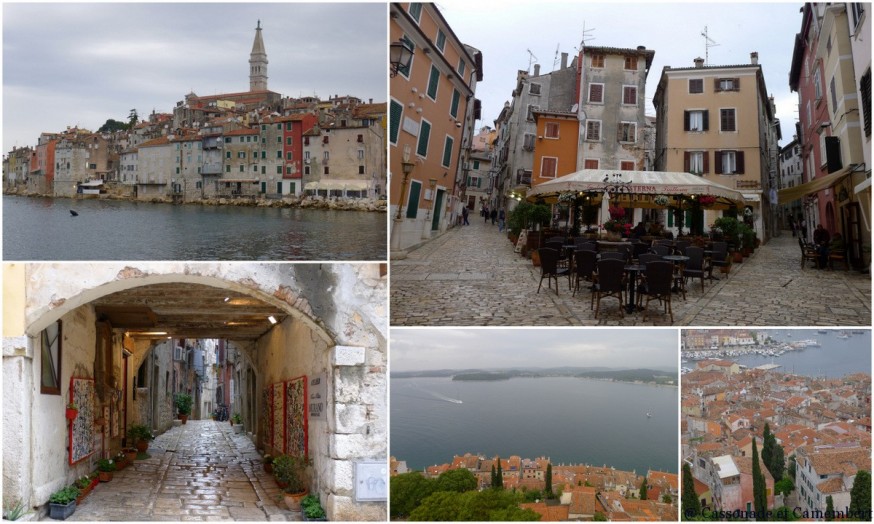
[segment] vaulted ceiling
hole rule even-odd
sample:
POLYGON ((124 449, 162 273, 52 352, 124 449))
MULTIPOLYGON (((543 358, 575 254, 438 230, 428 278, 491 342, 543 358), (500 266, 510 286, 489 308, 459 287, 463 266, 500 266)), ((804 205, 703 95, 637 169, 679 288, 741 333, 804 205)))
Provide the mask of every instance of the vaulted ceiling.
POLYGON ((245 294, 198 284, 169 283, 150 285, 131 289, 101 297, 93 302, 98 319, 107 321, 115 328, 125 329, 131 336, 143 338, 225 338, 233 340, 254 340, 268 332, 273 324, 268 320, 271 316, 280 324, 287 315, 283 310, 245 294))

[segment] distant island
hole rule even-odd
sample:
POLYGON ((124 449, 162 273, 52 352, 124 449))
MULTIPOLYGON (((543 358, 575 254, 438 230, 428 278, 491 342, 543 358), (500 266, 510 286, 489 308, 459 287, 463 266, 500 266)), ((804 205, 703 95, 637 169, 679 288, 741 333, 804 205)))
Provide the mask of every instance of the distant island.
POLYGON ((467 373, 453 376, 452 381, 490 381, 509 380, 511 376, 504 373, 467 373))
POLYGON ((643 383, 673 386, 678 384, 678 371, 657 370, 645 368, 633 369, 614 369, 599 367, 586 368, 574 367, 565 368, 523 368, 501 369, 475 369, 453 370, 447 369, 415 371, 396 371, 391 373, 391 377, 396 379, 409 378, 432 378, 451 377, 453 381, 491 381, 508 380, 514 378, 531 378, 564 377, 635 383, 643 383))

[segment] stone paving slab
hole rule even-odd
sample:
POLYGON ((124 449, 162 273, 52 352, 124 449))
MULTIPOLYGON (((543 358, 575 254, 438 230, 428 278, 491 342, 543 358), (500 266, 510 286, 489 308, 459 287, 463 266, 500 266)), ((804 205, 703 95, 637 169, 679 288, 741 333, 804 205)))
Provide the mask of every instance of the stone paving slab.
MULTIPOLYGON (((598 319, 591 307, 591 293, 585 288, 572 297, 567 278, 560 280, 558 294, 544 285, 537 293, 541 270, 515 252, 505 233, 499 233, 496 226, 475 221, 469 226, 457 227, 408 254, 406 259, 391 262, 390 277, 391 325, 398 326, 604 326, 672 325, 656 301, 651 303, 645 323, 641 313, 620 315, 617 299, 603 299, 598 319)), ((714 282, 706 281, 703 293, 699 281, 689 282, 685 299, 676 294, 671 300, 675 326, 871 326, 871 275, 851 271, 802 269, 797 241, 786 231, 739 264, 734 264, 729 277, 714 282)))
POLYGON ((287 510, 271 475, 264 474, 258 453, 246 435, 233 433, 230 424, 211 421, 188 420, 188 424, 172 428, 155 439, 148 450, 150 457, 116 473, 112 481, 98 485, 68 520, 81 521, 300 521, 300 515, 287 510))

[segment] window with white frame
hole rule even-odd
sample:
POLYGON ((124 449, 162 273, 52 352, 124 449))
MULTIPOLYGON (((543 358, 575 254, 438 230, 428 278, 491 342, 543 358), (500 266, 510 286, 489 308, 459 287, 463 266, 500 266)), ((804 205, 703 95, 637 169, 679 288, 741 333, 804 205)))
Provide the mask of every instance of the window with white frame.
POLYGON ((627 86, 623 86, 623 105, 637 105, 637 86, 627 86))
POLYGON ((557 157, 542 157, 541 162, 541 178, 555 178, 557 170, 557 157))
POLYGON ((720 108, 720 131, 727 132, 732 132, 737 131, 735 108, 720 108))
POLYGON ((696 131, 698 132, 707 131, 709 126, 708 110, 689 110, 684 112, 684 131, 696 131))
POLYGON ((638 66, 638 56, 625 56, 624 70, 637 70, 638 66))
POLYGON ((864 7, 863 3, 859 2, 849 3, 851 15, 851 26, 855 34, 855 31, 859 24, 862 19, 862 16, 864 12, 864 7))
POLYGON ((636 123, 632 122, 620 122, 618 129, 618 138, 619 142, 628 143, 632 143, 636 142, 636 123))
POLYGON ((443 53, 445 47, 446 37, 445 33, 440 29, 438 29, 437 37, 435 43, 435 45, 440 52, 443 53))
POLYGON ((822 97, 822 86, 820 72, 819 68, 815 68, 813 79, 815 91, 815 100, 818 102, 822 97))
POLYGON ((604 88, 604 83, 591 83, 589 86, 589 103, 597 103, 599 104, 604 102, 603 96, 604 88))
POLYGON ((523 150, 532 151, 534 150, 535 142, 535 135, 531 133, 525 133, 523 137, 523 150))
POLYGON ((419 24, 421 16, 422 10, 422 3, 410 3, 408 10, 410 16, 419 24))
POLYGON ((587 120, 586 125, 586 141, 594 141, 596 142, 601 141, 601 120, 587 120))
POLYGON ((739 78, 716 78, 715 83, 716 91, 735 91, 739 90, 739 78))
POLYGON ((701 174, 706 173, 705 164, 705 152, 700 151, 686 152, 687 162, 686 171, 695 174, 701 174))
POLYGON ((545 138, 555 139, 559 139, 559 124, 554 122, 546 122, 545 125, 545 130, 544 134, 545 138))
POLYGON ((725 151, 716 151, 715 154, 716 174, 744 174, 744 155, 742 151, 735 151, 727 150, 725 151))

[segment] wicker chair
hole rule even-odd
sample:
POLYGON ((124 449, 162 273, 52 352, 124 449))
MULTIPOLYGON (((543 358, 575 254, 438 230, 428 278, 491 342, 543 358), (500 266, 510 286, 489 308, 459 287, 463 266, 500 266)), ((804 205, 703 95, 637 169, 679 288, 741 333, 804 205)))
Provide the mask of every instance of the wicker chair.
POLYGON ((559 293, 558 277, 562 276, 570 276, 568 268, 559 268, 558 265, 559 252, 554 249, 546 248, 541 248, 537 250, 540 257, 541 269, 541 277, 537 292, 538 294, 542 286, 542 279, 548 279, 548 287, 551 289, 551 281, 554 279, 556 283, 556 293, 559 293))
POLYGON ((803 239, 799 237, 798 241, 802 256, 801 261, 801 269, 803 270, 805 266, 805 262, 809 260, 813 262, 815 267, 819 267, 819 255, 815 247, 811 245, 805 243, 803 239))
POLYGON ((643 312, 643 319, 645 322, 649 302, 654 299, 658 300, 664 304, 664 311, 669 314, 672 325, 673 319, 671 302, 672 296, 673 270, 673 264, 667 261, 653 261, 647 263, 643 278, 638 288, 638 305, 639 307, 643 297, 646 296, 646 301, 643 312))
POLYGON ((594 285, 594 290, 592 298, 593 303, 597 301, 595 308, 595 318, 597 318, 599 313, 601 299, 607 297, 616 297, 619 301, 619 308, 621 316, 624 318, 624 304, 623 296, 625 286, 624 271, 625 263, 623 260, 603 259, 597 263, 598 275, 594 285))
POLYGON ((689 259, 685 264, 682 274, 684 278, 700 278, 702 293, 704 292, 704 281, 706 274, 703 266, 704 260, 703 248, 693 246, 687 247, 686 255, 689 259))
POLYGON ((580 282, 585 281, 594 282, 594 276, 597 260, 597 255, 595 251, 586 249, 575 250, 574 259, 574 277, 575 281, 573 297, 576 293, 580 288, 580 282))

